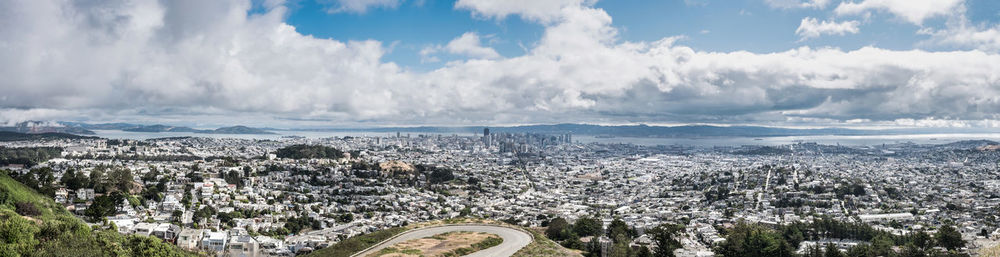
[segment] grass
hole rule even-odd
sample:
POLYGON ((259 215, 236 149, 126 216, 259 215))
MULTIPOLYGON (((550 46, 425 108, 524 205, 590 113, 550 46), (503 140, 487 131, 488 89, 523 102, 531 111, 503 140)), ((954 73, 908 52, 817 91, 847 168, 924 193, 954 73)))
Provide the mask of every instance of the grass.
POLYGON ((1000 244, 994 246, 989 248, 983 249, 979 252, 979 256, 986 257, 1000 257, 1000 244))
POLYGON ((407 227, 397 227, 378 231, 349 238, 329 247, 318 250, 308 255, 310 257, 348 257, 369 247, 410 229, 407 227))
POLYGON ((175 246, 152 237, 129 235, 121 235, 116 231, 91 227, 68 212, 50 198, 39 194, 8 176, 0 169, 0 256, 179 256, 193 256, 193 253, 183 251, 175 246), (39 213, 29 217, 16 214, 15 203, 27 203, 35 206, 39 213))
POLYGON ((531 243, 512 255, 514 257, 552 257, 573 256, 577 257, 581 256, 580 254, 571 250, 565 248, 553 241, 549 239, 542 234, 530 229, 526 230, 533 235, 534 239, 531 243))
POLYGON ((491 247, 499 245, 503 242, 502 238, 493 236, 486 238, 479 242, 474 244, 469 247, 464 247, 452 250, 439 256, 446 257, 455 257, 467 255, 481 250, 487 249, 491 247))
POLYGON ((14 204, 20 202, 25 202, 33 204, 42 214, 36 217, 43 220, 55 219, 58 216, 73 217, 63 207, 52 200, 35 192, 35 191, 20 183, 3 173, 0 177, 0 190, 7 196, 6 204, 0 205, 0 208, 15 210, 14 204))

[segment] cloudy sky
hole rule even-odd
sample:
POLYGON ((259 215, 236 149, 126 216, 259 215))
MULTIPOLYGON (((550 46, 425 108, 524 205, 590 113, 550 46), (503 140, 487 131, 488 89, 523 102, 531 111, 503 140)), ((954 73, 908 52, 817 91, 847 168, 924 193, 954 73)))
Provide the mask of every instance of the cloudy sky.
POLYGON ((26 120, 157 123, 200 126, 240 124, 277 127, 520 124, 576 122, 606 124, 749 124, 775 126, 815 126, 1000 127, 1000 0, 454 0, 0 0, 0 123, 26 120))

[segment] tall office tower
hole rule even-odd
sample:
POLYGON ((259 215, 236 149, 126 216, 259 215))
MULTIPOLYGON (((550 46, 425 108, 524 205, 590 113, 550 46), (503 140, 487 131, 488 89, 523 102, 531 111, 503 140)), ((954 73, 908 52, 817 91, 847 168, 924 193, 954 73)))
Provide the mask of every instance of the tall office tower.
POLYGON ((483 137, 483 142, 486 147, 490 147, 491 145, 491 140, 489 128, 484 128, 483 137))

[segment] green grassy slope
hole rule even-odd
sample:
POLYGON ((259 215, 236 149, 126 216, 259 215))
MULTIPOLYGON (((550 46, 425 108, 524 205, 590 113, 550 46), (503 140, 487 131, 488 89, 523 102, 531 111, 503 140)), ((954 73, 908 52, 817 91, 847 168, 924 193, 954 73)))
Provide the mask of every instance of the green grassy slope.
POLYGON ((0 257, 13 256, 193 256, 193 255, 159 239, 143 236, 123 235, 111 230, 95 230, 71 214, 51 199, 37 193, 6 175, 5 171, 0 170, 0 257), (26 211, 28 205, 34 206, 35 210, 26 211), (19 212, 28 215, 23 217, 19 212))
POLYGON ((326 248, 320 249, 306 256, 308 257, 347 257, 351 255, 405 231, 409 230, 409 228, 401 227, 397 227, 374 232, 349 238, 336 244, 326 248))

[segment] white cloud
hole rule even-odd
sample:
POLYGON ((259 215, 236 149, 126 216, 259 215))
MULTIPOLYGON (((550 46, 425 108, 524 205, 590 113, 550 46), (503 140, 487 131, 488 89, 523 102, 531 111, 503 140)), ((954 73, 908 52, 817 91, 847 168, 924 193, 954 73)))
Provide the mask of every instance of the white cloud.
POLYGON ((855 15, 865 13, 872 11, 887 11, 899 17, 908 22, 918 25, 922 25, 923 21, 929 18, 940 16, 947 16, 953 13, 960 11, 964 4, 964 0, 862 0, 859 2, 843 2, 837 6, 834 12, 838 15, 855 15))
POLYGON ((462 9, 471 10, 475 14, 482 17, 500 20, 504 19, 510 15, 519 15, 528 20, 538 21, 546 23, 557 21, 562 15, 563 8, 575 8, 582 5, 592 5, 597 0, 546 0, 542 1, 536 0, 505 0, 501 1, 493 0, 458 0, 455 5, 455 9, 462 9))
POLYGON ((769 6, 773 8, 787 9, 800 8, 823 9, 829 4, 830 0, 765 0, 764 2, 769 6))
POLYGON ((295 28, 284 23, 286 9, 280 5, 248 17, 249 1, 140 0, 115 2, 0 1, 0 24, 13 24, 0 32, 0 119, 49 119, 78 115, 101 121, 136 117, 163 120, 191 120, 190 116, 238 122, 266 117, 289 117, 346 122, 375 121, 400 124, 455 124, 549 122, 670 122, 765 123, 810 120, 893 122, 902 119, 925 120, 1000 120, 1000 54, 975 50, 943 52, 897 51, 869 47, 853 50, 802 48, 767 54, 744 52, 705 52, 677 44, 678 37, 636 42, 621 41, 608 13, 583 3, 559 7, 558 14, 549 20, 535 14, 525 16, 546 26, 541 39, 525 55, 505 58, 483 49, 482 38, 463 35, 457 38, 456 48, 439 50, 495 58, 455 61, 430 72, 413 72, 383 60, 386 51, 381 42, 322 39, 296 33, 295 28))
POLYGON ((496 59, 501 57, 497 51, 489 47, 483 46, 479 35, 474 32, 467 32, 462 35, 452 40, 445 45, 436 45, 428 46, 420 50, 421 62, 426 63, 431 63, 440 62, 440 58, 436 55, 441 52, 446 52, 453 55, 459 55, 476 59, 496 59))
POLYGON ((335 7, 328 9, 329 12, 334 13, 347 12, 364 14, 371 8, 396 8, 401 4, 402 0, 333 0, 335 7))
POLYGON ((501 57, 493 48, 482 46, 481 43, 480 36, 474 32, 467 32, 461 36, 450 41, 445 47, 449 53, 484 59, 495 59, 501 57))
POLYGON ((922 29, 917 33, 931 36, 931 38, 922 42, 921 45, 947 46, 988 51, 1000 51, 1000 25, 995 25, 991 26, 986 24, 975 25, 963 14, 952 18, 947 22, 945 28, 941 29, 936 29, 928 28, 922 29))
POLYGON ((859 32, 859 28, 860 22, 856 21, 852 21, 836 22, 831 20, 829 21, 819 21, 815 18, 807 17, 801 21, 800 26, 796 29, 796 34, 800 36, 802 40, 818 37, 824 35, 838 35, 855 34, 859 32))

